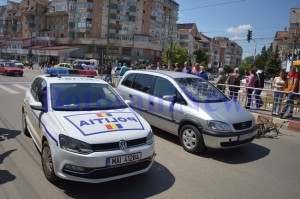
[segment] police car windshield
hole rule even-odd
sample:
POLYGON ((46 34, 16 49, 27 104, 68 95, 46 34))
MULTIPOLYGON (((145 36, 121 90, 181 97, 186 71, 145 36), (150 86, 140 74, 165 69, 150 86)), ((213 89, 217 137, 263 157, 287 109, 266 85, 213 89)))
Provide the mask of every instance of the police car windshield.
POLYGON ((127 108, 127 104, 123 101, 111 87, 105 84, 89 83, 56 83, 50 85, 51 93, 51 104, 53 110, 62 111, 79 111, 102 110, 107 110, 127 108))
POLYGON ((193 101, 203 103, 224 102, 229 100, 226 96, 215 87, 207 81, 205 79, 199 78, 177 78, 176 81, 186 95, 193 101))

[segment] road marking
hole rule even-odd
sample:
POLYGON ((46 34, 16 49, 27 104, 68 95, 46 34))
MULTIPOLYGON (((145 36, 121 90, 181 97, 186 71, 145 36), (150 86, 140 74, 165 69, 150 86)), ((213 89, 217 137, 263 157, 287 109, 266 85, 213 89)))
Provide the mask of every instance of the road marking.
POLYGON ((23 86, 18 84, 11 84, 14 86, 24 90, 27 91, 29 88, 23 86))
POLYGON ((0 85, 0 88, 12 94, 18 94, 20 93, 7 87, 2 85, 0 85))

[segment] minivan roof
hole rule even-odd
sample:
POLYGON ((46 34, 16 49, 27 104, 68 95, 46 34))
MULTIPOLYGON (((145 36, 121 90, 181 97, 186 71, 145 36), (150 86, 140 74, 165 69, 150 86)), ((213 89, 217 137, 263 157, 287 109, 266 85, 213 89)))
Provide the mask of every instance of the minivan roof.
POLYGON ((145 74, 154 74, 152 73, 162 74, 170 77, 174 79, 177 78, 194 78, 198 77, 192 74, 189 74, 185 73, 172 71, 162 70, 129 70, 131 71, 127 71, 131 73, 137 71, 138 71, 145 74))

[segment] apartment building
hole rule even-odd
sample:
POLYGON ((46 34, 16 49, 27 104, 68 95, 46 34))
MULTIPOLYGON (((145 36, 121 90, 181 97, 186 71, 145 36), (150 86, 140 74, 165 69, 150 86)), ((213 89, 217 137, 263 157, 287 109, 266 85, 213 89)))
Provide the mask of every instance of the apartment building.
MULTIPOLYGON (((31 46, 22 46, 33 53, 36 61, 45 59, 42 54, 49 58, 50 55, 59 62, 67 56, 60 57, 59 53, 55 53, 55 46, 59 46, 61 51, 64 45, 70 53, 69 57, 80 58, 89 58, 100 59, 100 63, 115 60, 120 62, 137 63, 152 63, 161 57, 161 52, 164 47, 169 46, 170 38, 175 34, 177 29, 176 22, 178 18, 178 10, 179 6, 175 0, 54 0, 50 1, 46 0, 23 0, 18 4, 9 2, 10 9, 6 9, 6 14, 2 15, 0 28, 1 38, 15 38, 27 40, 29 37, 31 46), (52 47, 44 49, 40 52, 41 47, 52 47)), ((1 52, 5 51, 7 56, 11 56, 10 47, 2 45, 1 52)), ((22 57, 26 54, 24 50, 22 57)))
POLYGON ((223 37, 218 37, 210 38, 198 31, 196 24, 192 23, 185 24, 178 24, 177 27, 178 28, 176 42, 187 49, 187 50, 191 55, 195 50, 201 49, 205 51, 208 58, 208 68, 214 68, 227 66, 231 66, 236 67, 240 66, 242 58, 242 49, 235 41, 231 41, 227 38, 223 37))
POLYGON ((223 67, 227 66, 238 67, 241 65, 242 61, 242 57, 243 49, 235 42, 228 39, 230 38, 224 37, 214 37, 214 40, 218 41, 218 42, 220 46, 220 50, 219 63, 219 67, 223 67))
POLYGON ((300 59, 300 36, 299 38, 300 30, 300 8, 291 8, 290 11, 289 27, 287 30, 283 31, 277 31, 273 40, 273 52, 277 46, 279 50, 279 55, 281 59, 282 63, 282 68, 285 68, 287 72, 288 71, 290 70, 291 63, 293 56, 293 50, 294 52, 294 58, 299 59, 300 59))

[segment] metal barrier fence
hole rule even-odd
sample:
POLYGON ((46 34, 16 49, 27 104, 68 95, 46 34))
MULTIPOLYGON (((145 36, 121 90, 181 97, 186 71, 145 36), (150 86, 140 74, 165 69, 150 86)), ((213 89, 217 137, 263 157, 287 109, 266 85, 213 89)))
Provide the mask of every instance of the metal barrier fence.
MULTIPOLYGON (((293 115, 300 115, 300 93, 293 93, 295 96, 294 100, 288 100, 288 96, 289 92, 273 90, 271 84, 265 85, 264 89, 259 88, 255 88, 243 86, 236 86, 230 85, 232 87, 239 88, 239 92, 233 92, 229 91, 228 84, 215 84, 215 86, 219 85, 225 87, 224 94, 231 98, 232 95, 234 100, 239 102, 242 106, 247 107, 248 104, 250 109, 266 110, 271 111, 271 114, 280 115, 281 112, 286 104, 293 105, 293 115), (247 93, 248 88, 254 91, 250 94, 247 93), (256 90, 262 92, 258 95, 256 95, 255 92, 256 90)), ((288 113, 288 109, 286 113, 288 113)))
MULTIPOLYGON (((280 114, 283 108, 287 101, 287 95, 290 93, 283 91, 276 91, 272 89, 272 83, 265 83, 264 89, 256 88, 252 88, 244 86, 238 86, 230 85, 230 87, 234 87, 239 88, 239 92, 230 92, 228 88, 229 84, 214 84, 215 86, 220 85, 218 86, 223 86, 226 88, 224 94, 230 97, 230 94, 236 97, 236 101, 238 101, 242 106, 246 107, 249 102, 249 108, 254 109, 271 111, 271 113, 280 114), (247 89, 252 89, 253 91, 250 96, 247 92, 247 89), (261 92, 259 95, 255 95, 255 90, 259 90, 261 92), (251 95, 251 99, 250 98, 251 95)), ((300 93, 295 93, 295 98, 291 101, 294 105, 293 111, 293 115, 300 115, 300 93)), ((111 82, 110 82, 112 86, 116 87, 122 77, 118 76, 112 75, 111 82)), ((99 77, 102 79, 105 79, 105 75, 99 77)))

